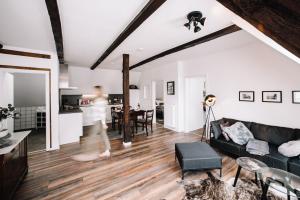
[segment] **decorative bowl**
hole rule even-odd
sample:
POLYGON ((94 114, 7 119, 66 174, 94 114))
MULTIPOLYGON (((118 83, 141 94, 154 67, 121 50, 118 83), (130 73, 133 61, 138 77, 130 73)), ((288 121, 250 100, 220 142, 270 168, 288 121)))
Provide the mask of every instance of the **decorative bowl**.
POLYGON ((5 137, 8 133, 8 129, 4 129, 0 131, 0 138, 5 137))

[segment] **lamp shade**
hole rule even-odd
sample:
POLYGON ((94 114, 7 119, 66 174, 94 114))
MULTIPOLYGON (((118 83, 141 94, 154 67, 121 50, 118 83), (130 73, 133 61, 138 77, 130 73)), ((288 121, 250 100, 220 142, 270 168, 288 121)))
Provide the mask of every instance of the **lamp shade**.
POLYGON ((208 94, 205 98, 205 105, 209 107, 214 106, 216 101, 216 96, 211 94, 209 96, 208 94))

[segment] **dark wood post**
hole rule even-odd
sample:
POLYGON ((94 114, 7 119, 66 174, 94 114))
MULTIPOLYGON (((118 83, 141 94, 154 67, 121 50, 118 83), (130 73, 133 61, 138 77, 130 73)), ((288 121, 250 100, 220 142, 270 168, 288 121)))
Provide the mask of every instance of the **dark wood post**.
POLYGON ((129 115, 130 110, 129 101, 129 55, 127 54, 123 54, 123 108, 124 112, 123 117, 123 122, 124 132, 123 137, 124 143, 128 143, 131 142, 130 124, 129 115))

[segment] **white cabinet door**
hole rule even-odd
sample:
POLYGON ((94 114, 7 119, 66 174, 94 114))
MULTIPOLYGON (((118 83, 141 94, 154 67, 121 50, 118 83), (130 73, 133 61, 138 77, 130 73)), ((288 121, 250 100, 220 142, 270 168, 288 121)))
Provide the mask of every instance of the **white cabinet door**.
POLYGON ((79 142, 80 138, 83 134, 82 113, 72 113, 68 114, 60 114, 59 117, 59 131, 60 141, 60 145, 65 144, 77 142, 79 142))

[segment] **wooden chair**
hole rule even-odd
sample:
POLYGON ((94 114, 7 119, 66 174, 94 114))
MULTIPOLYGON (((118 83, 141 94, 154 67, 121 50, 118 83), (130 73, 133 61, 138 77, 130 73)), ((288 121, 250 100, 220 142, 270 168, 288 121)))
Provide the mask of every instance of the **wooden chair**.
POLYGON ((153 132, 153 120, 154 110, 147 110, 145 113, 144 117, 141 119, 137 119, 136 123, 136 127, 138 127, 138 124, 141 124, 143 128, 143 131, 145 127, 146 129, 146 133, 148 137, 148 126, 149 124, 151 128, 151 132, 153 132))
POLYGON ((117 107, 112 106, 111 108, 111 112, 112 124, 112 129, 115 130, 116 128, 115 124, 116 124, 117 121, 118 123, 119 119, 117 113, 115 112, 116 108, 117 107))

